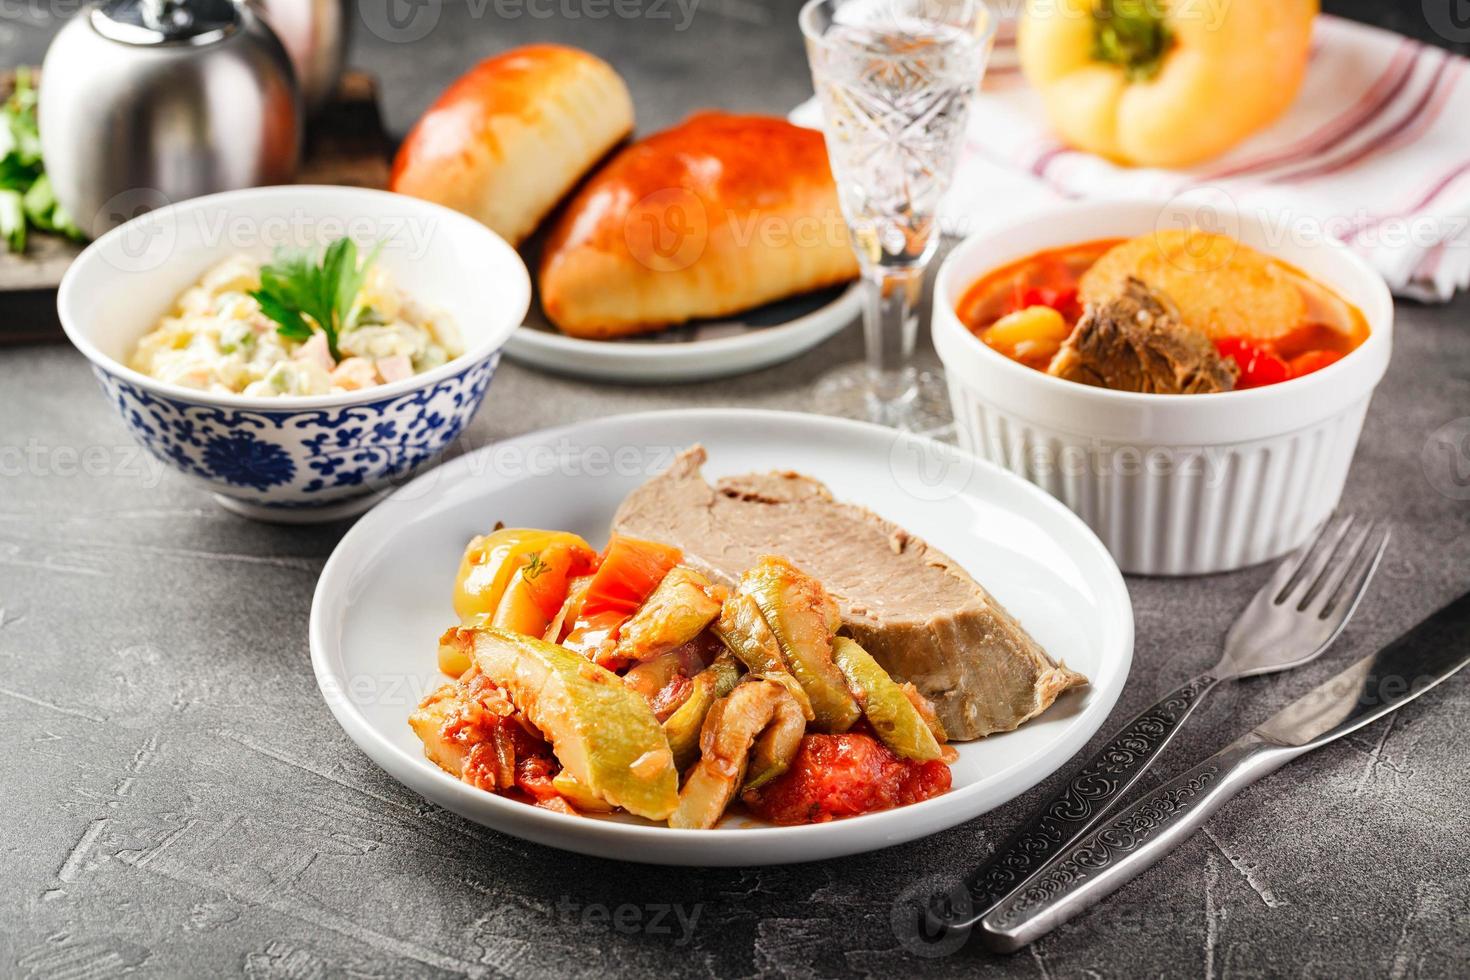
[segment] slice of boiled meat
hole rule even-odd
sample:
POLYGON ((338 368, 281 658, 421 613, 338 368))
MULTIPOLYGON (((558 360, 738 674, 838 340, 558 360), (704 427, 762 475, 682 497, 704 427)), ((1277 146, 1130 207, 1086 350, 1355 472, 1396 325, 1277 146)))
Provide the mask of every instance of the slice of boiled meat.
POLYGON ((684 550, 685 560, 729 587, 764 554, 779 554, 822 582, 839 604, 844 627, 893 677, 912 683, 934 703, 940 720, 951 739, 967 740, 1013 729, 1048 708, 1060 693, 1087 682, 1082 675, 1054 662, 1013 617, 948 556, 865 508, 836 501, 822 483, 795 473, 758 474, 726 479, 712 487, 699 472, 706 452, 697 446, 683 452, 667 470, 629 495, 613 520, 616 532, 672 544, 684 550))

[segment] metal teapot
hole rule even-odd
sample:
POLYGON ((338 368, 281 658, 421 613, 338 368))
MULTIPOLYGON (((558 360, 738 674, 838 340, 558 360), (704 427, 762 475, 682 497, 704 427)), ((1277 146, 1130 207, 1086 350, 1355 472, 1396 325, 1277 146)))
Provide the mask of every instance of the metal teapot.
POLYGON ((272 28, 290 56, 306 109, 310 113, 319 110, 335 92, 345 64, 351 9, 350 0, 249 0, 250 4, 272 28))
POLYGON ((301 100, 287 53, 275 35, 245 3, 234 0, 109 0, 85 8, 56 35, 43 64, 38 107, 43 157, 58 200, 86 233, 96 236, 142 212, 170 202, 214 192, 291 181, 301 148, 301 100))

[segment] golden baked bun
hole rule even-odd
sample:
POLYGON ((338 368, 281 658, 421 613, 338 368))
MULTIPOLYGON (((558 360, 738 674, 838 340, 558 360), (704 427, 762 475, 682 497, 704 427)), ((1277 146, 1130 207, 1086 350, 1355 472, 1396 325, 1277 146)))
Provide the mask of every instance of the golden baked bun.
POLYGON ((476 218, 513 244, 519 244, 593 165, 633 130, 633 106, 625 83, 607 63, 586 52, 563 46, 544 44, 521 47, 485 60, 455 81, 422 116, 401 146, 393 167, 391 190, 439 203, 476 218))
POLYGON ((622 150, 584 185, 556 221, 547 243, 539 278, 541 300, 548 316, 563 332, 583 338, 609 338, 654 331, 696 318, 726 315, 854 278, 859 272, 842 217, 821 133, 771 117, 705 112, 622 150))

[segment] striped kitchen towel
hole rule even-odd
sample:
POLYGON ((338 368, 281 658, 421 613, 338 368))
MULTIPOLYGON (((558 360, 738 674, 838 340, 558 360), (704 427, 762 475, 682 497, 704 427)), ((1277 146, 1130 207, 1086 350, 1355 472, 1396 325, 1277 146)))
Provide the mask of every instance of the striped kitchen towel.
MULTIPOLYGON (((1222 157, 1188 170, 1130 168, 1060 145, 1047 125, 1039 97, 1026 85, 1012 59, 996 58, 971 115, 965 148, 952 188, 941 207, 941 224, 948 233, 963 234, 1059 200, 1087 198, 1182 199, 1210 209, 1266 214, 1283 236, 1328 236, 1345 241, 1378 268, 1397 295, 1442 302, 1470 283, 1470 85, 1466 59, 1383 30, 1324 15, 1317 20, 1309 70, 1299 98, 1280 120, 1222 157)), ((794 121, 819 126, 820 110, 810 101, 793 112, 794 121)))

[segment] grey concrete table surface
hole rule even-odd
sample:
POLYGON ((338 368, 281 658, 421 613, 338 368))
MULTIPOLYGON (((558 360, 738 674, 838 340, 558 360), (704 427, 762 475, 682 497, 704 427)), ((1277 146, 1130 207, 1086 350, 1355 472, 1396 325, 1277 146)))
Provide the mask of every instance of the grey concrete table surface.
MULTIPOLYGON (((941 835, 863 857, 801 866, 739 870, 661 869, 571 856, 496 834, 432 807, 379 771, 340 732, 317 693, 308 662, 306 623, 314 580, 345 525, 297 530, 246 523, 136 455, 77 353, 59 345, 0 350, 0 888, 0 975, 81 977, 239 973, 262 977, 431 975, 592 976, 1253 976, 1463 976, 1470 967, 1470 837, 1467 833, 1470 677, 1458 677, 1390 719, 1311 756, 1249 790, 1160 866, 1091 914, 1008 960, 971 949, 925 959, 890 921, 896 895, 913 884, 953 882, 1031 812, 1055 778, 1007 806, 941 835)), ((1159 777, 1179 771, 1341 666, 1389 639, 1470 585, 1470 510, 1464 470, 1424 465, 1426 446, 1470 448, 1470 298, 1437 308, 1401 304, 1394 362, 1372 406, 1343 507, 1394 521, 1397 538, 1375 588, 1339 646, 1324 662, 1291 675, 1241 685, 1215 703, 1163 762, 1159 777)), ((640 17, 594 19, 595 3, 405 5, 439 19, 421 39, 393 44, 360 27, 353 61, 381 75, 390 125, 401 132, 445 81, 485 53, 530 40, 555 39, 599 50, 629 77, 645 132, 702 105, 780 112, 811 92, 789 2, 648 0, 619 8, 640 17)), ((476 446, 546 425, 630 410, 725 404, 804 409, 816 374, 860 355, 854 330, 785 366, 732 381, 661 389, 596 387, 504 365, 465 443, 476 446)), ((1211 661, 1220 635, 1264 573, 1253 570, 1203 580, 1130 580, 1138 630, 1135 668, 1108 729, 1211 661)), ((0 63, 37 59, 63 5, 15 4, 0 13, 0 63)), ((1355 9, 1432 40, 1435 32, 1406 7, 1355 9)))

